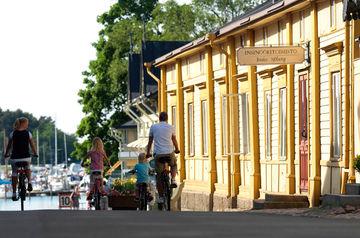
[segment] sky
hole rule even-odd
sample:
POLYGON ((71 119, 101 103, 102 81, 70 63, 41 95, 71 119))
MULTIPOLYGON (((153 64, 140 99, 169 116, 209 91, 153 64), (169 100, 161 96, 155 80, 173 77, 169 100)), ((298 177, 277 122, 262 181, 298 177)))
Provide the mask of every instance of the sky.
MULTIPOLYGON (((74 133, 83 116, 79 102, 78 92, 83 86, 81 73, 87 69, 89 61, 96 58, 96 50, 90 45, 98 39, 98 33, 101 27, 96 21, 96 17, 109 9, 116 0, 0 0, 0 109, 5 110, 14 110, 19 109, 31 113, 36 117, 49 116, 56 120, 56 126, 67 133, 74 133)), ((188 3, 192 0, 178 0, 179 3, 188 3)))

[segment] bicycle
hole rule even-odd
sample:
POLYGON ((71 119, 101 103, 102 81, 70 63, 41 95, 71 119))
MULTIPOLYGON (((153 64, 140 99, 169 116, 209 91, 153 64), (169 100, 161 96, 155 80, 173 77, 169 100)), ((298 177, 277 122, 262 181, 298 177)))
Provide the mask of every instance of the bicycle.
POLYGON ((148 187, 147 183, 141 183, 138 185, 139 193, 138 210, 148 211, 147 210, 149 197, 148 194, 148 187))
POLYGON ((26 199, 26 186, 25 179, 27 178, 26 173, 26 168, 28 165, 28 163, 26 162, 16 162, 15 165, 17 166, 17 170, 19 178, 18 185, 18 191, 19 197, 21 201, 21 211, 24 211, 24 202, 26 199))
POLYGON ((102 179, 101 172, 99 171, 93 171, 92 174, 94 177, 94 183, 92 201, 89 203, 95 207, 95 210, 101 210, 100 201, 101 201, 102 193, 101 187, 102 187, 101 183, 102 179))
POLYGON ((159 194, 159 196, 164 198, 164 203, 158 203, 158 209, 161 210, 166 211, 170 211, 171 209, 171 199, 173 191, 174 186, 171 185, 169 176, 170 172, 168 169, 171 158, 168 156, 164 157, 162 157, 158 158, 160 163, 164 164, 164 168, 160 176, 160 181, 162 184, 163 190, 163 194, 159 194))

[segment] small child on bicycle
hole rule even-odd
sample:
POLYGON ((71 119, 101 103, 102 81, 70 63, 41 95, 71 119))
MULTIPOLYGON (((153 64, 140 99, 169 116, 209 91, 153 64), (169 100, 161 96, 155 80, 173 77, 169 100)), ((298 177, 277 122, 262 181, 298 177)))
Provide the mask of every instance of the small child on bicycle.
MULTIPOLYGON (((145 153, 140 153, 138 156, 138 162, 135 166, 133 170, 129 171, 129 173, 137 174, 136 175, 137 179, 136 186, 136 200, 138 201, 140 196, 139 192, 140 188, 140 185, 144 183, 149 184, 150 180, 149 175, 149 173, 155 172, 154 171, 150 166, 146 158, 146 157, 145 153)), ((148 190, 148 196, 150 202, 153 199, 151 195, 148 190)), ((150 186, 147 186, 147 190, 149 187, 150 186)))
MULTIPOLYGON (((103 180, 104 160, 106 160, 107 161, 110 167, 111 167, 110 161, 109 160, 104 149, 104 146, 102 141, 99 137, 95 137, 92 142, 92 146, 91 150, 87 153, 87 158, 90 158, 90 191, 88 197, 87 195, 87 200, 91 200, 92 196, 94 192, 94 183, 96 178, 100 178, 100 191, 103 191, 103 180)), ((85 161, 84 160, 81 162, 81 166, 85 167, 84 166, 85 161)))

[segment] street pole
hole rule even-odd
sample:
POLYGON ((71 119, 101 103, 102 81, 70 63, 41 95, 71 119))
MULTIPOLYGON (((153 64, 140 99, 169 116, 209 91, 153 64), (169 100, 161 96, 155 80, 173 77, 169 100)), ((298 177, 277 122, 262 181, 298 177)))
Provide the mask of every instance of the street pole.
POLYGON ((68 167, 67 152, 66 136, 65 132, 64 131, 64 155, 66 156, 64 156, 66 163, 65 161, 66 165, 66 169, 68 167))

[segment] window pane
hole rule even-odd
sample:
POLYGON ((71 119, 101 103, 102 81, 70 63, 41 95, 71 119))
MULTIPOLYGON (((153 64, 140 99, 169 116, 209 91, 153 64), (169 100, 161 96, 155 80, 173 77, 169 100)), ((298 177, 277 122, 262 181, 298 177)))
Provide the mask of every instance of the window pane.
POLYGON ((334 27, 336 23, 336 19, 335 4, 335 0, 330 0, 330 26, 333 27, 334 27))
POLYGON ((286 127, 286 88, 282 88, 281 90, 280 88, 280 157, 282 158, 286 158, 286 132, 287 134, 286 127))
POLYGON ((202 129, 203 147, 203 154, 208 154, 208 140, 207 125, 208 127, 207 118, 207 101, 202 101, 202 129))
POLYGON ((227 98, 224 96, 222 99, 222 143, 223 155, 226 155, 227 153, 227 126, 226 128, 227 122, 227 98))
POLYGON ((174 127, 176 131, 176 106, 173 106, 172 109, 172 124, 174 127))
POLYGON ((241 135, 241 143, 240 147, 241 149, 241 153, 245 155, 249 153, 250 153, 250 143, 249 124, 249 106, 248 95, 246 94, 241 94, 240 96, 241 110, 241 135))
POLYGON ((333 136, 332 134, 333 140, 333 156, 336 157, 340 157, 340 148, 341 128, 341 102, 340 81, 340 76, 339 72, 332 74, 332 87, 333 107, 332 119, 333 129, 333 136))
POLYGON ((266 156, 269 157, 271 156, 271 92, 266 92, 266 110, 265 115, 266 131, 266 156))
POLYGON ((189 134, 189 155, 194 155, 194 127, 193 108, 193 104, 191 103, 189 104, 188 105, 188 112, 189 134))

